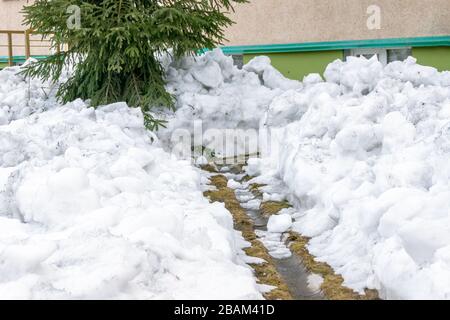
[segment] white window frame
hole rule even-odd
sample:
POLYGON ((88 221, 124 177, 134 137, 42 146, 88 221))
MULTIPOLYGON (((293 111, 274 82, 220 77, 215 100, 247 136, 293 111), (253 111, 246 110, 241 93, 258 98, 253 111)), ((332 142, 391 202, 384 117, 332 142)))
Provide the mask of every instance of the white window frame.
POLYGON ((377 55, 378 57, 379 63, 380 61, 383 65, 387 65, 388 60, 387 49, 379 48, 356 48, 350 50, 350 56, 357 56, 355 57, 364 56, 370 56, 377 55))

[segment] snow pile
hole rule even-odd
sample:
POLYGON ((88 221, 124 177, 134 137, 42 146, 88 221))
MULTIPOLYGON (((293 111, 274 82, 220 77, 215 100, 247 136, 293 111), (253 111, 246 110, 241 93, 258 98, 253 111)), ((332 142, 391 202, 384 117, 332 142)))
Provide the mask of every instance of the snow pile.
POLYGON ((49 98, 54 90, 54 86, 32 79, 26 79, 17 73, 18 69, 16 68, 5 68, 0 73, 0 125, 5 125, 12 121, 26 117, 35 112, 41 112, 47 109, 47 107, 53 105, 55 102, 53 97, 49 98))
POLYGON ((272 215, 269 219, 267 226, 268 232, 275 233, 283 233, 287 231, 291 226, 292 224, 292 220, 291 215, 284 213, 285 214, 272 215))
POLYGON ((111 104, 94 110, 81 101, 75 101, 63 106, 52 104, 42 96, 39 83, 29 84, 16 74, 17 68, 0 71, 0 110, 7 113, 0 130, 0 298, 41 299, 93 298, 186 299, 260 299, 261 295, 251 270, 245 265, 242 248, 247 244, 234 230, 231 215, 222 204, 210 204, 202 195, 203 176, 186 161, 177 160, 159 146, 156 137, 144 129, 141 110, 128 108, 124 103, 111 104), (29 87, 31 99, 25 94, 29 87))
POLYGON ((256 234, 258 238, 263 244, 267 250, 270 256, 276 259, 284 259, 288 258, 292 256, 290 249, 286 245, 287 235, 281 233, 269 232, 261 230, 255 230, 256 234))
POLYGON ((309 288, 314 292, 320 292, 321 288, 321 284, 322 285, 324 280, 321 275, 317 274, 310 274, 307 279, 308 287, 309 288))
MULTIPOLYGON (((169 122, 167 128, 159 131, 158 135, 167 145, 172 146, 180 144, 179 130, 183 129, 190 134, 203 133, 203 139, 189 141, 197 146, 205 146, 223 156, 230 156, 243 153, 254 153, 258 150, 250 146, 257 146, 257 143, 245 143, 244 138, 245 132, 235 132, 227 133, 226 129, 258 129, 261 118, 266 111, 273 98, 283 93, 286 89, 301 88, 301 82, 286 79, 274 68, 270 64, 270 59, 260 56, 240 70, 233 65, 233 59, 224 55, 221 50, 217 49, 198 57, 188 57, 168 65, 166 73, 167 88, 176 98, 176 112, 168 117, 169 122), (218 133, 231 140, 230 145, 223 145, 217 137, 218 133), (235 147, 234 138, 237 142, 235 147)), ((186 149, 191 147, 190 142, 186 149)))
POLYGON ((272 183, 278 179, 282 180, 290 190, 291 199, 301 211, 293 225, 293 229, 311 238, 309 249, 319 260, 328 262, 345 280, 344 284, 360 292, 366 287, 379 289, 383 297, 412 299, 429 298, 450 298, 450 161, 450 72, 439 73, 436 69, 417 65, 415 59, 410 58, 403 62, 395 62, 383 67, 376 59, 350 58, 347 62, 337 61, 329 65, 324 75, 326 82, 315 76, 309 77, 301 89, 286 91, 273 100, 264 120, 263 129, 270 131, 278 145, 278 151, 263 159, 249 161, 248 173, 264 174, 255 180, 261 183, 272 183))
MULTIPOLYGON (((143 129, 141 111, 119 103, 94 110, 79 100, 60 107, 55 101, 52 87, 37 81, 25 81, 14 67, 0 72, 0 298, 187 298, 194 299, 261 298, 260 290, 242 252, 243 240, 233 229, 232 217, 222 204, 210 204, 202 195, 204 177, 186 161, 177 160, 161 148, 177 148, 181 129, 191 136, 196 134, 195 122, 201 120, 200 132, 204 140, 183 142, 179 147, 191 150, 191 143, 204 146, 222 156, 253 152, 239 134, 231 150, 217 141, 217 133, 232 129, 259 129, 273 138, 272 151, 262 159, 250 159, 247 173, 260 176, 254 181, 269 185, 263 200, 284 200, 286 187, 296 209, 272 219, 265 240, 275 245, 283 232, 290 228, 311 238, 309 249, 319 260, 328 262, 345 280, 344 284, 360 292, 366 287, 379 289, 383 298, 450 298, 450 95, 450 73, 418 65, 413 58, 383 66, 375 59, 349 58, 347 62, 336 61, 328 66, 323 79, 317 74, 307 76, 302 83, 286 79, 271 66, 268 58, 258 57, 239 71, 219 49, 200 56, 167 63, 167 88, 177 99, 175 113, 163 116, 170 122, 158 134, 161 140, 143 129)), ((261 202, 242 190, 237 178, 231 184, 244 208, 257 209, 261 202)), ((196 162, 205 164, 208 159, 201 157, 196 162)))
POLYGON ((288 235, 284 233, 286 232, 291 228, 292 224, 292 218, 290 214, 282 212, 285 210, 282 210, 279 214, 270 216, 267 225, 267 231, 257 230, 257 234, 260 239, 264 245, 268 250, 269 254, 276 259, 280 259, 289 258, 292 254, 290 250, 286 245, 288 235))

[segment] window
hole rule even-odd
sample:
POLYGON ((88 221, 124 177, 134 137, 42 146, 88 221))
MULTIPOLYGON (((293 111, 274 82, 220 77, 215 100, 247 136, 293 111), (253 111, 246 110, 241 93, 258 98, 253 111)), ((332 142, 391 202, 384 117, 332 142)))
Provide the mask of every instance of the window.
POLYGON ((391 49, 387 50, 388 56, 388 63, 395 61, 402 61, 406 60, 409 56, 412 56, 412 49, 410 48, 401 48, 397 49, 391 49))
POLYGON ((375 54, 376 55, 379 61, 384 65, 386 65, 388 60, 387 59, 387 50, 385 49, 372 48, 368 49, 355 49, 349 50, 350 52, 350 56, 360 57, 364 57, 368 59, 372 58, 375 54))
POLYGON ((234 61, 234 65, 238 67, 240 69, 242 69, 244 63, 243 59, 243 55, 232 55, 233 61, 234 61))

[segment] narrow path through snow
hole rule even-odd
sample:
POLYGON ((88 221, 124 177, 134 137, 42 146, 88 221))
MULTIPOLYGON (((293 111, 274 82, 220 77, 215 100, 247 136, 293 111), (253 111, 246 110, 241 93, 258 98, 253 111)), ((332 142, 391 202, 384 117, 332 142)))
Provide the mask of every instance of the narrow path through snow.
POLYGON ((253 193, 250 189, 250 185, 244 181, 244 174, 240 166, 229 167, 225 166, 219 166, 219 170, 222 175, 227 178, 227 186, 234 190, 237 199, 247 215, 253 223, 253 228, 258 240, 262 243, 267 250, 279 275, 287 286, 292 298, 296 300, 314 300, 325 299, 320 289, 321 278, 308 272, 302 262, 300 257, 292 253, 287 244, 287 233, 281 232, 274 232, 268 229, 269 218, 263 215, 260 208, 261 201, 261 197, 253 193))

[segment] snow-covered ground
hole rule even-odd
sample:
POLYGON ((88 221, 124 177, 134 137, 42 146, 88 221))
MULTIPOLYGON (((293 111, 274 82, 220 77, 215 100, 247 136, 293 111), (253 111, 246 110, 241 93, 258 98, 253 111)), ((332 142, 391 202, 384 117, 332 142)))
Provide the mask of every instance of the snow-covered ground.
MULTIPOLYGON (((217 131, 199 143, 225 156, 250 151, 238 134, 237 150, 225 149, 215 138, 226 129, 258 129, 273 139, 270 152, 264 149, 262 159, 251 159, 247 170, 257 182, 269 184, 264 190, 264 200, 289 199, 296 207, 289 212, 293 221, 284 216, 271 222, 277 233, 289 227, 311 238, 309 249, 320 260, 325 261, 344 277, 346 285, 361 292, 365 287, 379 289, 383 298, 450 298, 450 87, 450 73, 417 65, 413 58, 383 67, 376 59, 350 58, 347 62, 337 61, 329 65, 324 76, 310 75, 301 82, 286 79, 271 66, 268 57, 257 57, 240 71, 232 65, 232 59, 215 50, 197 59, 191 57, 167 66, 167 89, 177 97, 177 112, 159 115, 169 120, 167 128, 154 135, 143 129, 140 111, 119 103, 93 110, 80 100, 61 106, 55 102, 50 89, 36 81, 26 82, 11 69, 0 71, 0 298, 261 298, 260 290, 242 252, 243 240, 233 229, 231 215, 219 204, 210 204, 202 195, 206 178, 187 161, 179 160, 167 152, 191 147, 191 143, 179 144, 179 129, 195 136, 195 121, 202 121, 202 132, 217 131)), ((268 145, 260 140, 260 148, 268 145)))
POLYGON ((56 104, 50 87, 37 81, 26 81, 16 73, 18 68, 0 70, 0 298, 39 299, 107 298, 170 299, 261 299, 261 293, 250 268, 245 265, 242 248, 246 245, 240 235, 234 231, 231 215, 222 204, 211 204, 202 195, 206 178, 187 161, 179 160, 163 150, 155 136, 144 129, 140 109, 129 109, 123 102, 94 109, 79 100, 63 106, 56 104))
POLYGON ((329 65, 324 75, 326 82, 315 76, 309 76, 302 89, 287 91, 273 100, 266 114, 262 130, 270 130, 275 146, 270 155, 261 160, 252 160, 248 169, 252 174, 263 174, 255 181, 273 184, 282 181, 288 187, 291 201, 295 202, 298 211, 295 215, 294 230, 312 238, 309 249, 320 261, 325 261, 344 277, 346 285, 361 292, 365 287, 379 289, 382 297, 393 299, 450 299, 450 72, 439 73, 435 69, 418 65, 413 58, 384 67, 375 59, 349 58, 348 62, 337 61, 329 65))
MULTIPOLYGON (((450 138, 450 72, 439 72, 433 68, 418 65, 413 58, 383 66, 375 59, 349 58, 347 62, 335 61, 327 67, 323 80, 317 73, 308 76, 301 82, 284 79, 271 65, 267 57, 257 57, 241 70, 231 67, 231 58, 226 58, 218 51, 208 53, 196 62, 191 59, 183 65, 169 68, 169 89, 178 96, 178 110, 171 122, 168 131, 188 126, 190 120, 203 119, 203 128, 254 128, 270 137, 271 145, 259 140, 263 159, 250 159, 248 174, 260 176, 254 182, 269 183, 272 190, 263 195, 267 201, 286 196, 296 205, 292 229, 312 238, 308 249, 321 260, 327 262, 344 277, 346 285, 360 292, 366 287, 379 289, 383 298, 450 298, 450 138)), ((218 152, 224 154, 234 153, 230 149, 218 152)))
POLYGON ((167 90, 177 98, 177 113, 169 115, 163 114, 169 120, 167 128, 159 131, 158 135, 166 146, 171 146, 173 152, 182 155, 186 154, 182 150, 187 149, 187 154, 190 152, 191 144, 182 145, 180 136, 186 133, 193 136, 191 142, 197 146, 204 146, 215 151, 218 156, 232 156, 236 154, 257 153, 257 136, 246 135, 246 130, 258 128, 262 116, 268 108, 272 100, 287 89, 293 89, 302 87, 301 82, 286 79, 274 68, 270 64, 270 60, 266 57, 261 57, 248 64, 241 70, 234 66, 232 58, 224 56, 221 51, 217 49, 199 57, 187 57, 178 62, 167 65, 167 90), (197 139, 199 131, 204 134, 201 138, 197 139), (248 137, 251 141, 247 144, 244 137, 248 137))

